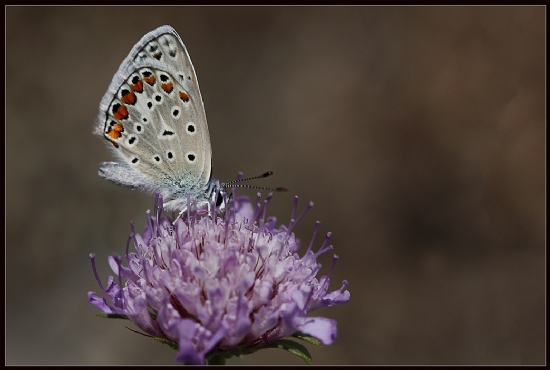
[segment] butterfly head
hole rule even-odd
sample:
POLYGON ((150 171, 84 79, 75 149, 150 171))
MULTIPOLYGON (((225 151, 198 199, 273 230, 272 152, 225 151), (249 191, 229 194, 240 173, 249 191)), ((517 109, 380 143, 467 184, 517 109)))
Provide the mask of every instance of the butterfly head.
POLYGON ((215 207, 217 213, 224 213, 226 204, 231 198, 231 194, 228 195, 225 188, 217 179, 211 177, 207 184, 201 190, 190 187, 187 183, 176 184, 172 187, 175 191, 162 194, 165 201, 164 208, 168 210, 177 211, 181 214, 186 212, 189 204, 200 213, 215 207))

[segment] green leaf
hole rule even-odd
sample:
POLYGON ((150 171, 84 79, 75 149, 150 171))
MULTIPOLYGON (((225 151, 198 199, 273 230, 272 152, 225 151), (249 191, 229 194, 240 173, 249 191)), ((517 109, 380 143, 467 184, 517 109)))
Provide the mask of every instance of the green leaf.
POLYGON ((298 331, 291 335, 294 337, 302 340, 308 343, 318 346, 322 346, 322 342, 316 338, 307 334, 298 331))
POLYGON ((267 345, 265 347, 275 348, 279 348, 287 351, 303 359, 308 365, 312 365, 312 360, 311 356, 309 352, 305 346, 297 342, 291 340, 285 339, 278 339, 267 345))
POLYGON ((240 347, 232 348, 227 350, 231 355, 236 357, 243 358, 245 354, 246 355, 254 353, 262 349, 267 348, 265 347, 259 346, 261 347, 250 347, 238 348, 240 347))
POLYGON ((221 359, 214 358, 221 357, 228 359, 234 356, 242 359, 246 355, 251 354, 263 349, 272 348, 276 348, 283 349, 303 359, 308 364, 312 364, 311 356, 306 347, 299 343, 288 339, 279 339, 267 344, 250 347, 236 347, 223 351, 216 350, 209 353, 206 357, 208 364, 213 364, 212 360, 216 361, 221 359))
POLYGON ((219 355, 217 356, 212 356, 207 359, 206 362, 207 365, 225 365, 226 363, 226 359, 223 355, 219 355))
POLYGON ((101 313, 96 315, 103 318, 108 318, 113 319, 111 318, 118 319, 129 319, 126 316, 117 314, 109 314, 101 313))
POLYGON ((161 343, 165 344, 171 347, 172 349, 177 350, 179 348, 177 343, 173 341, 168 340, 163 338, 157 337, 155 337, 154 340, 161 343))
POLYGON ((222 357, 226 360, 231 358, 235 356, 236 357, 243 358, 243 355, 253 353, 262 348, 255 348, 251 349, 235 347, 236 348, 232 348, 225 350, 221 350, 217 349, 210 352, 205 356, 206 359, 209 364, 215 364, 210 361, 219 361, 214 358, 222 357))

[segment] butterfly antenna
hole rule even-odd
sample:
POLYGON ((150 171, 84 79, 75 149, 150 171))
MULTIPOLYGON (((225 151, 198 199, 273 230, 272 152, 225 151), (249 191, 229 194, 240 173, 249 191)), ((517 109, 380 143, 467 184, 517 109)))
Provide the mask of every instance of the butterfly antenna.
MULTIPOLYGON (((275 191, 288 191, 288 189, 283 187, 276 187, 272 188, 255 186, 250 185, 246 184, 228 184, 232 186, 229 187, 242 188, 247 188, 264 190, 275 191)), ((223 188, 223 183, 222 186, 223 188)))
POLYGON ((246 184, 237 184, 240 182, 263 178, 273 175, 273 171, 269 171, 260 175, 243 179, 240 179, 225 183, 222 183, 220 186, 223 188, 231 187, 242 188, 250 188, 263 190, 276 191, 288 191, 288 189, 281 187, 270 188, 266 187, 253 186, 246 184))
POLYGON ((273 175, 273 171, 269 171, 260 175, 243 179, 240 179, 225 183, 224 184, 224 185, 228 185, 239 182, 252 180, 255 179, 268 177, 272 175, 273 175))

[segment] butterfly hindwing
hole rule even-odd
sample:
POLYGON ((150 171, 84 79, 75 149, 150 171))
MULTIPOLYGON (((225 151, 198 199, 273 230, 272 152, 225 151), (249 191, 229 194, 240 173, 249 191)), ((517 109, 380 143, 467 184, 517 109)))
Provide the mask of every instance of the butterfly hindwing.
POLYGON ((137 182, 133 187, 148 191, 156 191, 160 188, 162 193, 167 194, 185 191, 196 192, 205 187, 211 177, 211 147, 203 103, 194 69, 184 45, 175 30, 169 26, 163 26, 147 34, 136 44, 115 75, 107 92, 102 99, 96 130, 111 143, 111 147, 121 161, 120 166, 102 165, 109 170, 100 171, 100 175, 116 183, 130 187, 134 178, 137 182))

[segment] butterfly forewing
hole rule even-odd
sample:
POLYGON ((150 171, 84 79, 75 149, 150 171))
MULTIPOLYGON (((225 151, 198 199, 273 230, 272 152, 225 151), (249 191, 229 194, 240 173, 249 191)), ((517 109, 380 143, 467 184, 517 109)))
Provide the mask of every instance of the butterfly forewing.
MULTIPOLYGON (((204 109, 194 69, 184 45, 175 31, 168 25, 157 29, 144 36, 121 65, 100 105, 100 114, 98 126, 101 126, 103 136, 112 143, 112 149, 127 165, 124 171, 134 170, 147 177, 158 186, 149 188, 167 188, 176 184, 184 190, 202 188, 208 183, 211 173, 211 147, 204 109)), ((118 176, 115 182, 121 182, 118 176)))

